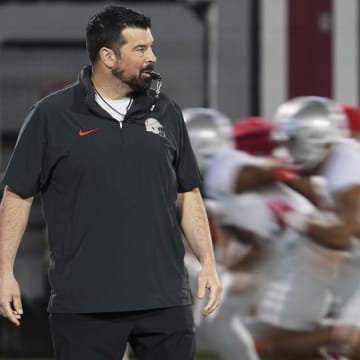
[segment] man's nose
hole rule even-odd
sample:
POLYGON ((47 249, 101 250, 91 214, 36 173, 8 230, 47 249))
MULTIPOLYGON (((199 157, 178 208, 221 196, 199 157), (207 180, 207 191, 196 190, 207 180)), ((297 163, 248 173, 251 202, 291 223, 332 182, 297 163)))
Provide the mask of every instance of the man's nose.
POLYGON ((155 63, 157 60, 157 58, 153 50, 150 48, 148 52, 148 60, 146 61, 153 63, 155 63))

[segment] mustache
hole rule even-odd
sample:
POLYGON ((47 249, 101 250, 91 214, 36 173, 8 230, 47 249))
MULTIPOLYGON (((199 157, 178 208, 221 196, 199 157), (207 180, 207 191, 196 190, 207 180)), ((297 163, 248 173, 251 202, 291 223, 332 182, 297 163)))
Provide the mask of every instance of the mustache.
POLYGON ((149 71, 153 71, 154 70, 154 66, 151 64, 148 65, 144 68, 140 71, 142 72, 149 71))

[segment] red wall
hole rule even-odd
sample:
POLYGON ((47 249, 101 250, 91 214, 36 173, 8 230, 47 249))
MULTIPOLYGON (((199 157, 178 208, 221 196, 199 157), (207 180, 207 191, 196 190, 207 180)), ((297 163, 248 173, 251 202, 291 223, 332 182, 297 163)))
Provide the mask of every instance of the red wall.
POLYGON ((315 95, 329 97, 333 97, 331 92, 332 86, 332 9, 331 0, 288 0, 288 98, 305 95, 315 95), (324 16, 329 19, 330 23, 328 27, 322 27, 324 16))

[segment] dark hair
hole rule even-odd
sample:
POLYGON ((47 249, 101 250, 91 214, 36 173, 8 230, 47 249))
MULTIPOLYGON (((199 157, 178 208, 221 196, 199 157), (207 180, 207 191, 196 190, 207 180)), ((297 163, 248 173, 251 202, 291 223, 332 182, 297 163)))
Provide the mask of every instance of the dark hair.
POLYGON ((118 55, 120 54, 118 50, 120 47, 126 43, 126 39, 121 35, 123 30, 128 27, 132 27, 146 29, 151 27, 151 19, 130 9, 119 6, 111 5, 105 7, 99 12, 91 17, 87 25, 86 32, 86 45, 89 58, 92 64, 95 64, 99 58, 99 50, 103 47, 107 47, 113 50, 118 55))

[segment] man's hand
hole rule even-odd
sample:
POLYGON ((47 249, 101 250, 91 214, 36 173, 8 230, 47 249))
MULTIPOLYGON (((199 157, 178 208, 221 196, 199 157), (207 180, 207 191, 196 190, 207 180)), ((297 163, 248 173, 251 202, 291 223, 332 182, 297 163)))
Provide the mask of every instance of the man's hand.
POLYGON ((219 278, 217 274, 215 264, 209 265, 203 265, 198 275, 198 298, 201 299, 205 297, 206 289, 210 290, 208 303, 206 305, 203 310, 203 315, 207 316, 213 312, 220 304, 221 300, 221 296, 222 290, 219 278))
POLYGON ((13 323, 18 326, 20 325, 20 321, 23 313, 20 289, 18 283, 13 275, 0 275, 0 315, 8 319, 13 323))

